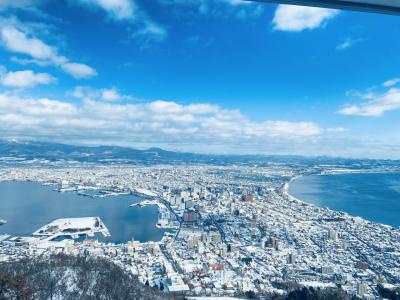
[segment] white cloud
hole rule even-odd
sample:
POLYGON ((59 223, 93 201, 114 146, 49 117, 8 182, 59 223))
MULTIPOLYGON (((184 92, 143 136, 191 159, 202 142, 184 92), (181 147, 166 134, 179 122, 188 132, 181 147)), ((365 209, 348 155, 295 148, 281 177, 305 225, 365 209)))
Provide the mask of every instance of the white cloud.
POLYGON ((32 59, 23 59, 15 57, 11 60, 25 64, 34 63, 42 66, 45 65, 54 65, 59 67, 67 73, 78 79, 83 78, 88 78, 96 75, 97 74, 95 70, 89 66, 84 64, 72 62, 67 58, 58 54, 58 49, 48 45, 39 39, 28 35, 20 29, 13 26, 4 26, 0 28, 0 35, 2 44, 8 51, 16 53, 28 55, 32 59))
POLYGON ((121 99, 122 97, 115 88, 111 88, 113 89, 106 89, 102 91, 102 95, 101 96, 103 100, 108 101, 116 101, 121 99))
POLYGON ((332 128, 328 128, 324 129, 327 131, 325 132, 339 133, 347 131, 346 128, 340 127, 334 127, 332 128))
POLYGON ((133 31, 131 37, 134 39, 138 40, 139 43, 141 48, 148 48, 151 44, 158 43, 164 41, 167 37, 168 33, 166 29, 158 24, 154 23, 154 22, 149 20, 145 20, 144 22, 133 31))
POLYGON ((77 79, 89 78, 97 75, 97 73, 94 69, 87 65, 79 63, 66 63, 61 65, 61 67, 64 71, 72 76, 77 79))
POLYGON ((276 9, 273 21, 273 26, 275 30, 297 32, 302 31, 308 29, 315 29, 324 26, 327 22, 329 20, 335 17, 339 13, 337 10, 322 8, 300 6, 286 5, 281 4, 276 9))
MULTIPOLYGON (((152 43, 156 43, 164 41, 167 36, 167 30, 161 25, 154 21, 138 6, 134 0, 70 0, 70 4, 77 4, 81 6, 92 10, 99 9, 105 12, 111 21, 125 24, 128 30, 133 38, 137 38, 143 47, 147 47, 152 43)), ((16 58, 25 64, 28 63, 37 63, 42 65, 46 62, 62 59, 61 61, 53 62, 59 65, 70 61, 64 57, 58 55, 55 47, 49 46, 38 38, 30 37, 28 33, 33 33, 36 31, 25 24, 21 24, 16 18, 4 19, 0 19, 0 27, 8 28, 8 31, 12 31, 10 39, 15 40, 13 52, 27 54, 34 58, 31 60, 16 58), (27 45, 33 46, 31 50, 27 50, 27 45)), ((45 0, 0 0, 0 11, 14 8, 34 10, 39 16, 41 14, 46 15, 46 13, 38 9, 39 5, 45 0), (3 1, 7 2, 5 4, 1 3, 3 1)), ((30 23, 30 26, 35 26, 50 27, 39 23, 30 23)))
POLYGON ((344 40, 339 44, 337 45, 336 49, 339 50, 344 50, 349 48, 353 46, 357 43, 361 41, 361 39, 356 39, 348 38, 344 40))
POLYGON ((66 61, 66 58, 57 55, 55 48, 49 46, 37 38, 33 38, 29 37, 23 32, 19 30, 14 27, 3 27, 1 30, 1 37, 3 44, 6 48, 8 50, 16 53, 20 53, 29 55, 35 59, 45 61, 50 61, 58 64, 66 61))
POLYGON ((77 87, 69 94, 73 97, 84 100, 91 100, 93 97, 93 99, 97 97, 93 90, 87 87, 79 86, 77 87))
POLYGON ((161 4, 174 7, 182 10, 179 10, 179 15, 189 17, 198 16, 199 14, 204 15, 210 15, 214 16, 221 17, 233 16, 241 19, 245 19, 251 17, 256 17, 260 16, 263 10, 263 6, 259 4, 255 4, 254 2, 238 0, 158 0, 161 4))
POLYGON ((17 56, 13 56, 9 59, 13 62, 22 65, 35 65, 43 67, 48 66, 52 64, 50 61, 41 60, 29 58, 30 59, 15 57, 17 56))
POLYGON ((183 145, 201 145, 206 148, 210 145, 223 144, 227 147, 233 145, 246 147, 250 145, 266 145, 272 142, 282 141, 286 143, 303 142, 319 136, 323 133, 323 128, 312 122, 266 121, 258 122, 250 120, 239 111, 222 109, 218 106, 205 103, 183 105, 175 102, 161 100, 145 103, 125 104, 95 101, 88 99, 79 104, 73 104, 56 100, 46 99, 25 98, 2 93, 0 97, 0 135, 5 136, 10 135, 30 138, 45 137, 54 140, 58 137, 76 142, 102 140, 104 144, 112 144, 116 141, 125 141, 129 144, 142 143, 150 143, 161 146, 168 144, 183 145))
POLYGON ((400 78, 394 78, 392 79, 387 81, 382 84, 385 87, 391 87, 397 85, 399 82, 400 84, 400 78))
POLYGON ((56 82, 56 78, 46 73, 35 73, 31 70, 23 70, 25 71, 8 72, 1 76, 0 82, 5 86, 19 88, 26 88, 33 87, 37 85, 44 85, 56 82))
POLYGON ((130 100, 134 100, 134 97, 127 95, 120 94, 118 90, 114 87, 110 89, 102 89, 101 92, 101 99, 105 101, 111 101, 130 100))
POLYGON ((134 97, 127 95, 123 95, 114 87, 107 89, 94 89, 90 87, 84 86, 78 86, 69 94, 72 96, 79 99, 86 100, 92 100, 113 101, 128 100, 132 100, 135 98, 134 97))
POLYGON ((339 114, 346 115, 350 115, 372 117, 377 117, 381 116, 386 112, 400 109, 400 88, 391 87, 386 91, 379 93, 368 92, 366 93, 351 93, 365 102, 358 104, 347 105, 338 111, 339 114))
POLYGON ((108 13, 110 17, 116 20, 130 20, 134 19, 135 15, 135 5, 133 1, 129 0, 75 0, 83 4, 94 6, 102 9, 108 13))
POLYGON ((132 0, 75 0, 75 2, 88 6, 103 9, 111 19, 117 22, 122 22, 129 25, 128 29, 132 32, 131 37, 138 40, 142 48, 147 48, 150 44, 162 42, 167 38, 167 30, 162 26, 154 21, 132 0))

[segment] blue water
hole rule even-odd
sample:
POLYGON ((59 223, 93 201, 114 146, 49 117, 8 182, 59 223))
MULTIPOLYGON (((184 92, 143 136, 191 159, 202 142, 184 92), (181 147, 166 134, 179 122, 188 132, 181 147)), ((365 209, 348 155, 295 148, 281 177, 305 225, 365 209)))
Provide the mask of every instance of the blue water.
POLYGON ((316 175, 303 177, 290 183, 289 193, 293 196, 305 202, 311 203, 321 207, 327 207, 334 210, 346 212, 354 216, 359 216, 368 220, 389 225, 396 227, 400 226, 400 173, 380 173, 378 174, 344 174, 321 176, 316 175))
POLYGON ((164 231, 156 227, 158 212, 156 206, 149 206, 141 208, 137 207, 129 207, 130 204, 135 203, 141 200, 138 196, 112 196, 101 198, 94 198, 82 196, 75 193, 61 193, 54 191, 50 188, 36 183, 6 182, 0 182, 0 219, 8 220, 7 224, 0 226, 0 234, 5 233, 12 235, 25 236, 30 235, 39 228, 57 218, 82 217, 99 216, 103 221, 111 233, 111 237, 105 239, 101 238, 102 241, 121 243, 126 242, 133 239, 143 241, 157 241, 162 238, 164 231))

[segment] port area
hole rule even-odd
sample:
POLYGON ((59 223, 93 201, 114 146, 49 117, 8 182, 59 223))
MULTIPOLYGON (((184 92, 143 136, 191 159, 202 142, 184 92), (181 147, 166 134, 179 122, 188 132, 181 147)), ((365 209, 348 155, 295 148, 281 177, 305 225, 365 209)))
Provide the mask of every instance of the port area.
POLYGON ((140 202, 129 205, 129 207, 142 207, 149 206, 153 205, 158 207, 158 221, 156 225, 157 228, 166 229, 177 229, 180 227, 180 223, 178 220, 177 216, 173 213, 172 209, 165 204, 166 203, 162 201, 158 198, 153 198, 155 199, 146 199, 140 202))
POLYGON ((158 206, 159 209, 166 207, 157 200, 151 200, 147 199, 140 202, 136 203, 130 205, 130 207, 134 207, 136 206, 141 207, 150 206, 148 205, 153 205, 158 206))
POLYGON ((97 233, 101 233, 105 237, 111 236, 109 231, 105 225, 99 217, 84 217, 82 218, 67 218, 57 219, 46 225, 42 227, 33 233, 33 237, 41 238, 49 241, 54 240, 60 237, 70 237, 74 239, 80 236, 85 235, 92 237, 97 233))

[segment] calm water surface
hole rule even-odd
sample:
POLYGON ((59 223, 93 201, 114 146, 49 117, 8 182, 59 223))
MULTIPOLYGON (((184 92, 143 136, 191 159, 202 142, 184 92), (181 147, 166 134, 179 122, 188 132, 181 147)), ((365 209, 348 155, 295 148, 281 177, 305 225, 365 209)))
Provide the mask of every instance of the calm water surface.
POLYGON ((369 220, 398 227, 400 226, 400 173, 383 173, 378 174, 344 174, 321 176, 316 175, 303 177, 290 183, 289 193, 293 196, 303 201, 314 204, 321 207, 327 207, 334 210, 346 212, 354 216, 359 216, 369 220))
POLYGON ((94 198, 82 196, 74 193, 59 193, 48 187, 35 183, 7 182, 0 182, 0 219, 8 220, 7 224, 0 226, 0 234, 5 233, 13 235, 30 235, 36 230, 55 219, 59 218, 99 216, 103 221, 111 233, 111 237, 106 239, 102 238, 101 240, 119 243, 128 241, 132 239, 143 241, 157 241, 161 239, 165 230, 158 229, 156 226, 158 213, 156 206, 149 206, 141 208, 137 207, 130 208, 129 205, 142 200, 138 197, 134 196, 112 196, 101 198, 98 197, 94 198))

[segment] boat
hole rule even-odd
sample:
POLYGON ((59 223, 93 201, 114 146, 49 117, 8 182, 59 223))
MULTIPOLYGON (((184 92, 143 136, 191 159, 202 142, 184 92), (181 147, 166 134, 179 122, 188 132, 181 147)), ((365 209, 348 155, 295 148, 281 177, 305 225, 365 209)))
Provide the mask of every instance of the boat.
POLYGON ((6 220, 0 219, 0 225, 3 225, 7 223, 7 221, 6 220))

